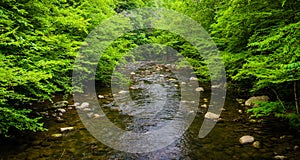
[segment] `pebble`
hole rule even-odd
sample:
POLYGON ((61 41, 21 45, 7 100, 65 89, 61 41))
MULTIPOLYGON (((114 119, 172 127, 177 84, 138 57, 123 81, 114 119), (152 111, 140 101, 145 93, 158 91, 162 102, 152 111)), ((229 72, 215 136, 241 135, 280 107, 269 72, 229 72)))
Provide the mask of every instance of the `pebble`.
POLYGON ((102 99, 105 98, 103 95, 98 95, 98 98, 102 99))
POLYGON ((90 118, 94 117, 93 116, 93 112, 89 112, 91 113, 87 113, 87 116, 90 118))
POLYGON ((55 121, 58 123, 62 123, 66 121, 60 117, 57 117, 55 121))
POLYGON ((277 155, 273 157, 276 159, 283 160, 287 158, 287 157, 281 155, 277 155))
POLYGON ((119 107, 111 107, 111 110, 114 111, 120 111, 119 107))
POLYGON ((207 112, 205 115, 205 118, 213 120, 217 120, 219 117, 219 115, 211 112, 207 112))
POLYGON ((242 136, 239 140, 239 141, 241 144, 252 143, 254 141, 254 137, 249 135, 244 135, 246 136, 242 136))
POLYGON ((104 117, 106 115, 94 114, 93 117, 95 119, 102 117, 104 117))
POLYGON ((204 90, 204 88, 202 87, 198 87, 194 90, 198 92, 203 92, 204 90))
POLYGON ((72 105, 76 106, 80 106, 80 103, 76 102, 72 105))
POLYGON ((83 102, 80 106, 76 106, 77 109, 81 109, 89 107, 89 103, 87 102, 83 102))
POLYGON ((199 80, 195 77, 190 77, 190 81, 196 81, 199 80))
POLYGON ((129 93, 129 91, 126 91, 122 90, 117 93, 122 94, 129 93))
POLYGON ((53 134, 50 136, 57 138, 64 136, 63 135, 59 133, 55 134, 53 134))
POLYGON ((256 142, 253 142, 252 146, 255 148, 260 148, 261 146, 259 141, 254 141, 256 142))
POLYGON ((83 111, 91 111, 93 109, 89 108, 84 108, 83 111))
POLYGON ((205 104, 201 105, 201 108, 207 108, 207 106, 208 105, 205 104))
POLYGON ((56 110, 62 113, 65 113, 67 111, 65 109, 59 108, 61 109, 58 109, 56 110))
POLYGON ((64 128, 60 128, 60 130, 61 132, 74 130, 74 127, 62 127, 64 128))

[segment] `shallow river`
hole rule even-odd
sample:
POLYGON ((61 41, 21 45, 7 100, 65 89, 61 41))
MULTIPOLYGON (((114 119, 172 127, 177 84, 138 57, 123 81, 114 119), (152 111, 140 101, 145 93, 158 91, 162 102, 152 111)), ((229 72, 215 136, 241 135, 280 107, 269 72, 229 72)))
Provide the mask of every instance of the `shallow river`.
MULTIPOLYGON (((210 98, 210 91, 208 86, 204 86, 204 92, 201 91, 198 111, 190 110, 191 114, 195 112, 196 116, 189 128, 182 136, 178 136, 176 140, 168 146, 155 151, 144 153, 129 153, 116 150, 105 145, 98 141, 86 128, 81 120, 85 118, 88 119, 101 119, 104 114, 112 122, 121 129, 138 133, 144 133, 162 128, 172 120, 176 119, 176 114, 180 100, 180 85, 173 74, 162 67, 161 71, 157 73, 157 66, 149 65, 143 67, 132 75, 132 82, 129 91, 119 91, 117 95, 113 95, 110 88, 98 87, 97 91, 99 96, 98 101, 104 113, 100 113, 98 108, 91 105, 82 108, 74 106, 72 100, 68 100, 70 105, 60 110, 51 109, 44 112, 45 117, 45 124, 49 131, 30 135, 24 135, 15 139, 1 140, 0 149, 0 159, 110 159, 190 159, 218 160, 263 159, 275 159, 275 157, 295 160, 300 159, 300 133, 289 129, 286 123, 271 118, 266 120, 258 121, 249 121, 248 116, 245 112, 244 107, 235 100, 237 95, 229 91, 227 95, 223 111, 218 122, 212 131, 204 138, 198 138, 199 130, 204 118, 207 109, 203 104, 208 105, 210 98), (259 147, 253 147, 252 144, 240 144, 239 138, 245 135, 250 135, 260 142, 259 147), (74 127, 73 130, 61 132, 60 129, 64 127, 74 127), (132 101, 127 103, 126 95, 130 97, 132 101), (60 137, 53 137, 52 134, 61 134, 60 137), (86 115, 80 118, 79 115, 86 115)), ((84 94, 82 98, 90 98, 91 94, 84 94)), ((141 144, 144 148, 147 144, 141 144)))

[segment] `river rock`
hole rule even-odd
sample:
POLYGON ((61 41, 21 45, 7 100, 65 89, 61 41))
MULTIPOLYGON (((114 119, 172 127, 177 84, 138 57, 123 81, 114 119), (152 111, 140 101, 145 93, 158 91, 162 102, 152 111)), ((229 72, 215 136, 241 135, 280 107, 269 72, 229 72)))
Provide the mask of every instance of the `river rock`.
POLYGON ((121 111, 119 107, 111 107, 109 108, 113 111, 121 111))
POLYGON ((95 114, 91 117, 94 119, 100 118, 105 116, 106 115, 95 114))
POLYGON ((59 133, 55 134, 53 134, 50 136, 57 138, 64 136, 63 135, 59 133))
POLYGON ((59 102, 55 102, 52 106, 52 108, 62 108, 67 106, 68 105, 68 101, 57 101, 59 102))
POLYGON ((253 106, 255 101, 266 102, 270 99, 269 98, 268 96, 254 96, 256 97, 252 97, 248 99, 245 103, 245 106, 253 106))
POLYGON ((281 155, 277 155, 273 157, 276 159, 283 160, 287 158, 287 157, 281 155))
POLYGON ((252 143, 254 141, 254 137, 249 135, 244 135, 246 136, 242 136, 239 140, 239 141, 241 144, 252 143))
POLYGON ((172 78, 171 78, 166 81, 172 81, 170 82, 178 81, 176 79, 172 78))
POLYGON ((88 113, 87 114, 88 118, 92 118, 94 113, 92 112, 88 113))
POLYGON ((217 121, 219 117, 219 115, 211 112, 207 112, 205 115, 205 118, 217 121))
POLYGON ((207 108, 207 104, 204 104, 199 107, 203 108, 207 108))
POLYGON ((126 91, 122 90, 117 93, 121 94, 125 94, 130 92, 128 91, 126 91))
POLYGON ((67 121, 65 120, 60 117, 56 117, 55 122, 59 123, 63 123, 67 121))
POLYGON ((62 113, 65 113, 67 111, 64 109, 60 108, 56 110, 60 112, 62 113))
POLYGON ((90 108, 83 108, 83 111, 88 111, 86 112, 91 111, 93 110, 90 108))
POLYGON ((64 128, 60 128, 60 130, 61 132, 74 130, 74 127, 62 127, 64 128))
POLYGON ((261 146, 259 141, 254 141, 256 142, 253 142, 252 146, 255 148, 260 148, 261 146))
POLYGON ((190 81, 196 81, 199 80, 195 77, 190 77, 190 81))
POLYGON ((203 92, 204 90, 204 88, 202 87, 198 87, 194 90, 198 92, 203 92))
POLYGON ((81 105, 79 104, 81 103, 76 102, 72 105, 76 107, 81 105))
POLYGON ((76 106, 76 109, 81 109, 88 108, 89 107, 89 103, 87 102, 83 102, 80 106, 76 106))
POLYGON ((98 98, 101 99, 106 98, 102 95, 98 95, 98 98))
POLYGON ((236 98, 236 101, 240 104, 242 104, 246 101, 244 99, 240 99, 236 98))
POLYGON ((222 88, 222 84, 214 84, 216 85, 211 85, 211 88, 222 88))

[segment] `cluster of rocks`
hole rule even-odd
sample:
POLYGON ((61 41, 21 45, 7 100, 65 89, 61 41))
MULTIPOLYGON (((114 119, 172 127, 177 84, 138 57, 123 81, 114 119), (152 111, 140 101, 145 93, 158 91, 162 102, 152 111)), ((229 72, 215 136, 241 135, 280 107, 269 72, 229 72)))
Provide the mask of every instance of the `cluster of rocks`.
MULTIPOLYGON (((84 102, 80 104, 81 103, 75 102, 77 103, 74 103, 75 108, 80 111, 86 112, 87 117, 90 118, 97 119, 105 116, 106 115, 102 114, 95 113, 95 108, 90 107, 90 104, 88 102, 84 102)), ((102 95, 97 96, 99 97, 99 96, 101 97, 102 95)))
MULTIPOLYGON (((254 137, 249 135, 244 135, 246 136, 242 136, 239 140, 239 142, 243 145, 248 144, 252 144, 253 147, 259 149, 261 148, 261 143, 259 141, 255 141, 255 138, 254 137)), ((272 158, 282 160, 287 159, 287 157, 283 155, 279 155, 275 152, 274 151, 275 156, 272 158)), ((297 146, 295 146, 294 149, 295 150, 299 147, 297 146)))

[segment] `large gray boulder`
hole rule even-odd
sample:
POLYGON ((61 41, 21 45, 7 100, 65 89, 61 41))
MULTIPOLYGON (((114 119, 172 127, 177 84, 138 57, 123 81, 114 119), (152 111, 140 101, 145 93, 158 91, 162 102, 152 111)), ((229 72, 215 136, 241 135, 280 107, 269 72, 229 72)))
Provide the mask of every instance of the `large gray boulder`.
POLYGON ((254 102, 260 101, 261 102, 266 102, 270 99, 269 98, 268 96, 255 96, 250 98, 245 102, 245 106, 253 106, 256 104, 254 102))

